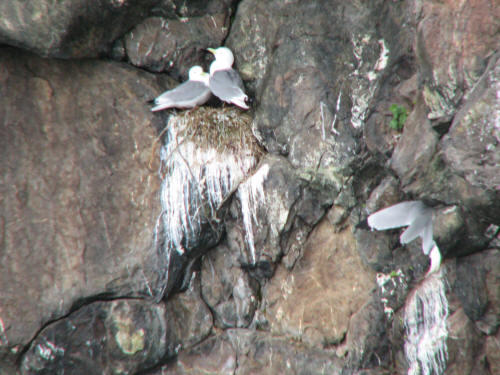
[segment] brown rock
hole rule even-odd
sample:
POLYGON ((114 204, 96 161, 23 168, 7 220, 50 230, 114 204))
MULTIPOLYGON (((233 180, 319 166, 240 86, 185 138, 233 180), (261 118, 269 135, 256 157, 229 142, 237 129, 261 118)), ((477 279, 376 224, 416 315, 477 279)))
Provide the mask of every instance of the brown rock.
POLYGON ((178 355, 177 359, 174 363, 166 365, 156 372, 151 373, 151 375, 165 375, 169 374, 182 375, 233 375, 237 367, 237 358, 235 350, 229 342, 226 337, 222 335, 218 335, 210 338, 189 350, 183 351, 178 355))
POLYGON ((275 33, 279 25, 277 21, 280 16, 278 10, 280 6, 278 1, 264 2, 252 0, 250 1, 242 1, 239 6, 231 27, 231 32, 227 40, 227 45, 232 49, 235 54, 235 60, 242 78, 246 81, 250 81, 248 88, 253 91, 260 91, 270 60, 270 56, 275 33))
POLYGON ((387 366, 390 360, 389 349, 389 343, 386 334, 386 323, 382 303, 374 299, 364 298, 368 300, 351 318, 345 346, 348 352, 348 363, 354 364, 363 367, 387 366))
POLYGON ((461 2, 446 1, 442 2, 427 0, 421 3, 420 15, 421 19, 417 28, 416 54, 419 61, 421 75, 420 79, 425 85, 423 90, 425 101, 430 110, 429 119, 435 119, 439 121, 447 121, 455 112, 457 105, 474 85, 484 71, 488 58, 499 46, 498 34, 500 29, 500 9, 495 3, 488 0, 476 0, 461 2))
POLYGON ((323 220, 310 236, 304 252, 303 258, 298 261, 291 272, 279 266, 275 276, 263 290, 263 304, 272 332, 288 335, 308 342, 316 346, 339 343, 346 334, 351 316, 361 307, 375 285, 375 273, 364 267, 356 251, 356 242, 349 228, 337 234, 327 220, 323 220))
POLYGON ((496 249, 490 249, 479 253, 457 259, 456 266, 456 278, 453 284, 453 292, 459 299, 464 311, 471 320, 474 321, 478 329, 486 334, 494 334, 500 325, 500 252, 496 249))
POLYGON ((448 356, 446 374, 454 375, 469 374, 487 374, 486 370, 478 371, 475 363, 479 361, 479 355, 482 348, 483 342, 479 333, 474 326, 465 313, 463 309, 460 309, 447 318, 448 336, 447 344, 448 352, 448 356))
POLYGON ((264 375, 285 374, 341 374, 340 361, 331 350, 321 350, 314 348, 309 348, 301 343, 292 341, 282 337, 277 337, 264 332, 253 331, 240 329, 233 329, 226 332, 237 353, 238 367, 235 375, 247 375, 260 374, 264 375))
POLYGON ((500 330, 498 330, 496 334, 497 335, 489 336, 486 339, 485 349, 486 355, 486 359, 490 367, 491 374, 496 374, 500 373, 500 330))
POLYGON ((222 244, 209 252, 203 259, 201 274, 202 280, 202 292, 203 298, 213 311, 217 326, 222 328, 235 327, 247 327, 252 322, 257 302, 258 284, 249 277, 248 273, 242 270, 237 258, 237 254, 229 249, 226 244, 222 244))
POLYGON ((149 167, 156 135, 153 118, 144 102, 157 90, 153 76, 116 63, 93 61, 65 61, 46 60, 5 47, 0 54, 0 165, 2 180, 0 191, 2 228, 0 235, 2 246, 0 269, 0 320, 2 324, 1 352, 14 354, 31 339, 45 323, 65 315, 76 302, 102 295, 112 296, 153 295, 157 292, 157 269, 162 263, 152 246, 155 222, 160 212, 157 195, 158 177, 149 167))
POLYGON ((174 334, 173 339, 178 345, 175 350, 177 351, 181 348, 190 348, 207 337, 211 331, 213 324, 212 314, 207 306, 201 298, 200 291, 200 280, 199 273, 195 273, 190 283, 189 288, 186 292, 177 294, 171 297, 166 303, 166 312, 167 324, 174 334))
POLYGON ((325 177, 320 170, 301 176, 284 157, 268 154, 262 159, 258 172, 263 177, 263 197, 255 206, 255 214, 256 222, 252 226, 254 255, 246 236, 245 230, 241 226, 241 208, 242 194, 246 194, 248 199, 248 188, 246 193, 240 188, 231 206, 233 219, 226 221, 228 245, 232 252, 240 254, 242 265, 249 267, 252 276, 259 279, 271 277, 274 271, 275 264, 285 254, 283 261, 287 268, 291 268, 300 255, 305 242, 314 225, 321 219, 325 212, 325 206, 332 203, 333 198, 338 192, 342 179, 333 173, 325 177), (329 178, 336 179, 333 183, 329 178))
POLYGON ((500 103, 498 97, 500 70, 500 52, 491 57, 491 62, 486 71, 470 94, 466 103, 457 113, 447 134, 443 139, 443 146, 444 158, 454 173, 462 177, 470 187, 468 191, 459 191, 460 197, 468 205, 482 211, 490 220, 498 225, 500 221, 498 214, 500 207, 499 201, 500 193, 500 129, 498 125, 500 113, 500 103))
POLYGON ((392 167, 400 177, 403 186, 408 185, 421 177, 427 169, 430 162, 435 152, 439 140, 437 135, 433 130, 430 123, 427 119, 427 112, 424 104, 422 98, 419 98, 413 110, 409 115, 404 127, 403 133, 395 149, 390 162, 392 167))

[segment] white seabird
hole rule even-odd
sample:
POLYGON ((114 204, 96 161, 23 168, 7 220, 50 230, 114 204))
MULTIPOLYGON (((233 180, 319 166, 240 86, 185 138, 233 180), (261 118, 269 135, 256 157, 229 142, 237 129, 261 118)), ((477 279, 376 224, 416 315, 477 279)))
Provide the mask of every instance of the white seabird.
POLYGON ((180 109, 193 108, 203 104, 208 101, 211 95, 209 87, 209 74, 203 71, 203 68, 199 66, 192 66, 189 71, 189 79, 173 89, 163 93, 154 100, 155 105, 150 111, 158 111, 169 108, 182 108, 180 109))
POLYGON ((207 50, 213 54, 215 58, 210 67, 210 75, 209 86, 212 93, 220 99, 225 102, 231 103, 243 109, 249 109, 249 107, 246 103, 248 97, 245 93, 242 79, 236 71, 232 67, 234 60, 233 54, 229 48, 225 47, 220 47, 216 49, 208 48, 207 50))
POLYGON ((370 215, 367 220, 370 227, 379 230, 383 230, 409 226, 401 235, 400 240, 401 244, 406 244, 412 241, 418 237, 422 238, 422 250, 425 255, 429 255, 431 263, 427 275, 439 269, 441 261, 441 256, 440 251, 433 238, 433 219, 434 209, 427 206, 421 201, 407 201, 389 207, 376 212, 370 215))

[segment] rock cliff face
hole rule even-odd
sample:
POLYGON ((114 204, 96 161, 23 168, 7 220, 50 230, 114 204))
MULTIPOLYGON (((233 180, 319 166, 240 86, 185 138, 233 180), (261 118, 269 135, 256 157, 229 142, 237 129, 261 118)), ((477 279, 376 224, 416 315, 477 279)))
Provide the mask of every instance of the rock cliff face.
POLYGON ((426 367, 443 374, 499 374, 500 366, 500 7, 493 1, 446 2, 429 0, 385 1, 266 1, 250 0, 38 1, 35 6, 19 0, 0 4, 0 241, 0 374, 425 374, 426 367), (222 107, 215 100, 207 107, 186 112, 150 113, 148 101, 183 78, 191 65, 211 62, 204 49, 224 44, 233 50, 238 69, 253 100, 251 111, 222 107), (420 200, 435 208, 434 238, 445 257, 438 275, 425 277, 430 262, 417 241, 401 247, 397 231, 371 232, 366 225, 367 215, 403 200, 420 200), (390 106, 407 113, 406 121, 390 112, 390 106))

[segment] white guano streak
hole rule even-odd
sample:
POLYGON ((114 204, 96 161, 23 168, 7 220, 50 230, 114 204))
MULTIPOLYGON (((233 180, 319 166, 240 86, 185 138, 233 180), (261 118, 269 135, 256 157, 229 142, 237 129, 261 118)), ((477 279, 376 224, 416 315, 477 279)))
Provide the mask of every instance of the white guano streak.
POLYGON ((168 135, 169 143, 162 147, 161 154, 163 170, 167 171, 162 183, 161 192, 162 215, 167 247, 174 247, 181 255, 185 250, 182 243, 188 244, 195 240, 201 230, 201 222, 213 219, 220 205, 256 163, 256 158, 244 150, 238 154, 220 153, 215 148, 206 148, 189 141, 185 141, 178 136, 174 126, 170 126, 168 135))
POLYGON ((441 267, 438 272, 428 275, 410 297, 406 304, 404 312, 404 322, 407 338, 405 344, 405 352, 409 367, 408 371, 408 375, 442 375, 446 367, 447 355, 447 347, 446 343, 448 332, 446 325, 446 321, 448 314, 448 303, 445 292, 445 278, 443 269, 441 267))
POLYGON ((263 186, 269 172, 269 166, 265 163, 256 173, 240 185, 238 189, 238 196, 240 200, 243 222, 245 230, 245 239, 250 252, 250 260, 252 264, 256 264, 257 259, 253 231, 253 223, 257 223, 257 212, 258 208, 265 200, 265 196, 263 186))
POLYGON ((351 123, 353 127, 360 128, 364 123, 368 111, 369 105, 378 88, 379 84, 378 80, 379 72, 386 68, 389 57, 389 49, 383 39, 378 40, 380 47, 380 54, 378 59, 372 69, 368 71, 366 64, 362 59, 363 50, 365 45, 368 45, 371 39, 370 35, 366 35, 361 39, 353 37, 353 52, 358 62, 358 67, 350 75, 352 78, 352 92, 351 97, 352 101, 351 114, 351 123))

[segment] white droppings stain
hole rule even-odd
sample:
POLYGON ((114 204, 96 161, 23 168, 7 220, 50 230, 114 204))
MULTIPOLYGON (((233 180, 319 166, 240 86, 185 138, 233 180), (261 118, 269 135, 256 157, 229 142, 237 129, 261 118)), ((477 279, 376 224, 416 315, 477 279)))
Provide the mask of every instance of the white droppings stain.
POLYGON ((377 77, 377 73, 374 71, 370 71, 367 73, 367 77, 369 81, 372 81, 376 79, 377 77))
POLYGON ((380 56, 375 65, 374 69, 375 71, 379 71, 385 69, 387 65, 387 63, 389 59, 389 53, 390 51, 385 42, 382 38, 378 42, 381 48, 380 56))
POLYGON ((229 356, 223 364, 221 368, 221 370, 226 371, 234 371, 236 367, 236 362, 233 356, 229 356))
POLYGON ((380 74, 378 73, 386 68, 389 57, 389 50, 384 40, 380 39, 378 42, 381 48, 380 55, 372 70, 368 68, 362 58, 364 46, 370 42, 371 38, 369 35, 366 35, 360 40, 353 37, 353 53, 358 62, 358 67, 351 73, 352 83, 352 94, 351 123, 353 127, 358 128, 363 127, 371 100, 379 86, 378 79, 380 74))
POLYGON ((215 148, 205 148, 192 142, 177 138, 176 126, 170 126, 168 136, 171 141, 168 145, 162 147, 161 158, 164 167, 168 172, 162 183, 161 193, 162 215, 166 238, 168 247, 173 246, 180 253, 184 253, 183 241, 188 245, 194 241, 200 233, 202 221, 212 219, 211 215, 215 215, 221 203, 227 196, 240 182, 257 161, 254 156, 243 153, 238 155, 218 152, 215 148))
POLYGON ((376 281, 380 291, 379 293, 381 296, 380 300, 384 307, 384 312, 388 320, 392 319, 394 311, 390 306, 390 302, 389 297, 394 296, 398 288, 407 288, 407 286, 404 273, 399 268, 397 272, 391 272, 390 274, 378 273, 376 277, 376 281))
POLYGON ((324 142, 325 138, 325 124, 324 111, 324 107, 326 106, 323 101, 320 101, 320 109, 321 123, 322 139, 324 142))
POLYGON ((424 279, 422 283, 414 292, 407 301, 404 312, 404 322, 406 333, 405 352, 409 367, 408 371, 408 375, 439 375, 443 374, 446 367, 446 363, 448 355, 446 342, 448 335, 448 331, 446 325, 446 320, 448 316, 448 303, 445 292, 444 271, 440 268, 438 272, 434 273, 424 279))
MULTIPOLYGON (((218 225, 217 214, 222 205, 238 187, 256 165, 257 159, 253 150, 244 145, 236 149, 220 150, 213 146, 195 143, 186 130, 188 126, 194 126, 189 116, 177 116, 174 121, 170 120, 166 136, 169 141, 160 150, 161 165, 160 170, 162 181, 160 195, 162 211, 157 221, 155 233, 155 244, 161 245, 167 261, 165 278, 168 279, 168 271, 173 250, 182 255, 198 241, 205 225, 218 225)), ((262 172, 256 174, 255 178, 250 178, 248 187, 250 196, 240 193, 240 198, 247 199, 245 215, 246 219, 245 226, 251 228, 253 222, 257 221, 254 207, 263 195, 262 188, 258 189, 258 183, 263 183, 262 176, 267 175, 262 172)), ((216 121, 222 123, 234 120, 225 114, 217 115, 216 121)), ((210 126, 201 119, 199 126, 210 126)), ((255 259, 255 251, 252 245, 252 254, 255 259)), ((250 244, 253 234, 250 229, 250 244)))
POLYGON ((7 346, 9 341, 8 340, 6 335, 5 334, 5 326, 3 321, 0 317, 0 346, 7 346))
POLYGON ((36 345, 36 349, 35 350, 40 357, 47 361, 51 361, 55 360, 57 356, 61 356, 65 354, 65 349, 61 347, 59 347, 50 341, 43 339, 43 343, 40 343, 36 345))
POLYGON ((449 214, 457 211, 457 206, 452 206, 448 208, 443 211, 443 214, 449 214))
POLYGON ((111 2, 114 7, 120 7, 124 5, 126 1, 127 0, 112 0, 111 2))
POLYGON ((245 229, 245 237, 247 245, 250 251, 250 260, 254 265, 257 260, 253 231, 253 223, 258 224, 257 211, 261 204, 265 204, 265 196, 263 186, 269 172, 269 165, 264 164, 256 173, 240 185, 238 189, 238 196, 240 200, 244 227, 245 229))
POLYGON ((339 131, 336 130, 335 126, 337 118, 337 115, 340 109, 342 91, 340 91, 338 96, 336 106, 336 110, 332 123, 331 130, 334 134, 338 135, 340 134, 339 131))

